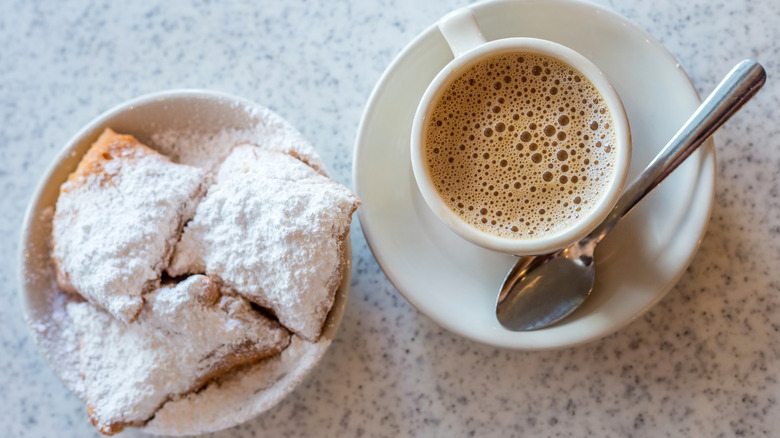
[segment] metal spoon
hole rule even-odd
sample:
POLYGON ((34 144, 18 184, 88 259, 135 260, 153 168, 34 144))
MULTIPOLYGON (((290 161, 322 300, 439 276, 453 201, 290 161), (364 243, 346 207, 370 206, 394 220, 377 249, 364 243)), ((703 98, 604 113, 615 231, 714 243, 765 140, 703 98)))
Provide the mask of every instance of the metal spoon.
POLYGON ((521 258, 504 280, 496 305, 496 315, 500 323, 508 329, 518 331, 538 329, 559 321, 580 306, 592 291, 595 279, 594 251, 597 245, 604 237, 623 217, 719 128, 765 84, 766 74, 761 65, 751 60, 744 60, 734 67, 685 124, 645 169, 642 173, 624 192, 616 205, 604 221, 586 237, 567 248, 550 254, 521 258))

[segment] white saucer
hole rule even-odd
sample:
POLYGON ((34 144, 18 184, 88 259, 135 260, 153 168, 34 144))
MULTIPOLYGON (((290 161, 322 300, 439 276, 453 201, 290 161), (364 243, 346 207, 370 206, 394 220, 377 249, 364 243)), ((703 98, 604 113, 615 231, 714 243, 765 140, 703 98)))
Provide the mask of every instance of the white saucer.
MULTIPOLYGON (((479 342, 507 348, 526 349, 560 348, 595 340, 620 329, 658 302, 677 281, 691 260, 706 229, 714 193, 715 158, 713 142, 707 143, 651 194, 602 242, 597 253, 597 283, 592 296, 574 314, 554 326, 531 332, 511 332, 497 322, 494 309, 498 288, 516 258, 484 250, 463 240, 441 223, 424 203, 413 178, 410 161, 409 140, 412 119, 419 99, 435 74, 453 57, 435 24, 412 41, 388 67, 370 97, 357 135, 353 172, 354 186, 363 203, 358 215, 369 246, 389 279, 409 302, 446 329, 479 342)), ((633 180, 701 103, 685 71, 656 39, 620 15, 596 5, 567 0, 486 2, 471 6, 488 40, 517 36, 531 36, 555 41, 582 53, 602 69, 622 97, 633 134, 633 155, 628 182, 633 180)))

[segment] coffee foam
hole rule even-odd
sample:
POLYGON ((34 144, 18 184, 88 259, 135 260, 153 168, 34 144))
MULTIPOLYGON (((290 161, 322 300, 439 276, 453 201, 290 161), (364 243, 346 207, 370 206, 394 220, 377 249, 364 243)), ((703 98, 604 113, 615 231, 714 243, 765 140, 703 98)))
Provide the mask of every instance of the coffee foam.
POLYGON ((521 239, 536 238, 567 229, 591 211, 604 195, 613 177, 616 154, 616 138, 612 117, 603 98, 590 81, 569 65, 542 55, 523 53, 490 57, 469 68, 452 82, 433 105, 425 130, 425 160, 434 185, 447 206, 462 219, 476 228, 501 237, 521 239))

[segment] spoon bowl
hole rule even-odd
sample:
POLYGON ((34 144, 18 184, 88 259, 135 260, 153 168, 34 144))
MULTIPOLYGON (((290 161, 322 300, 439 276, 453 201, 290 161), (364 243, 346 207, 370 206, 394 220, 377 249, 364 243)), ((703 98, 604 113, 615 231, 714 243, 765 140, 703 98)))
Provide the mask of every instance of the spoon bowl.
POLYGON ((579 244, 555 253, 533 257, 523 257, 508 274, 507 279, 522 278, 519 282, 505 281, 499 299, 502 304, 496 308, 496 316, 504 327, 517 331, 531 330, 547 326, 565 317, 582 304, 593 288, 595 281, 595 264, 593 258, 584 254, 579 244), (567 293, 571 291, 588 291, 588 293, 567 293))

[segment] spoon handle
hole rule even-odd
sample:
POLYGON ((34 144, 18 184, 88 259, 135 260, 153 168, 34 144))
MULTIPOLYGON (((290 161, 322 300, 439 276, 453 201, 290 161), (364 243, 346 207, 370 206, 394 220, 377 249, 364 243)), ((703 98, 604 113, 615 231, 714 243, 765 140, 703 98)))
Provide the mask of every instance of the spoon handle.
POLYGON ((766 79, 766 73, 760 64, 752 60, 743 60, 732 69, 685 124, 631 185, 626 189, 616 205, 607 217, 589 236, 595 243, 600 240, 638 203, 659 184, 718 129, 762 87, 766 79))

